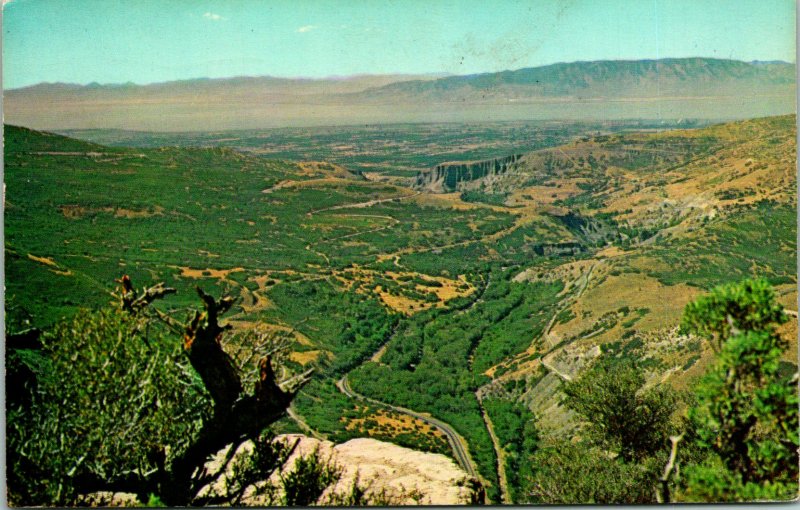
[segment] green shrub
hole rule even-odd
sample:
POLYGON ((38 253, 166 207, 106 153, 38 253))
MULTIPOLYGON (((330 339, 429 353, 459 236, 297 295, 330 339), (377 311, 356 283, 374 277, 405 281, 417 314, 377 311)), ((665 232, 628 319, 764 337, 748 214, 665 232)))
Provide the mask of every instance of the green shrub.
POLYGON ((695 443, 706 450, 707 457, 704 462, 688 466, 680 498, 691 501, 751 501, 757 499, 790 499, 798 496, 798 399, 795 375, 781 369, 780 357, 787 344, 776 332, 776 326, 787 320, 782 307, 775 302, 773 289, 763 280, 747 280, 740 283, 717 288, 709 295, 687 305, 683 320, 690 330, 716 343, 720 350, 716 362, 699 383, 696 390, 697 404, 690 409, 689 416, 695 443))
POLYGON ((671 389, 659 386, 647 390, 643 389, 645 380, 640 370, 627 358, 603 358, 576 380, 565 386, 566 406, 577 412, 586 420, 589 437, 603 447, 617 453, 624 460, 642 459, 664 448, 672 428, 670 417, 678 398, 671 389))
POLYGON ((721 349, 723 343, 736 331, 764 331, 771 334, 777 325, 783 324, 787 319, 782 307, 775 300, 775 294, 769 283, 762 279, 756 279, 717 287, 709 294, 686 305, 680 326, 683 332, 696 334, 709 340, 718 353, 721 349))
POLYGON ((284 491, 283 505, 288 506, 307 506, 316 502, 328 486, 332 485, 340 479, 343 470, 329 460, 324 460, 318 450, 314 450, 310 455, 298 458, 292 471, 287 474, 281 476, 281 485, 284 491))
POLYGON ((699 404, 691 414, 702 443, 712 448, 721 458, 728 469, 741 474, 743 482, 773 480, 777 477, 792 476, 797 479, 796 450, 798 444, 797 387, 786 378, 777 377, 778 363, 782 350, 768 333, 748 331, 731 338, 727 341, 715 365, 703 379, 697 390, 699 404))
POLYGON ((93 480, 113 483, 135 476, 141 477, 162 467, 168 459, 166 446, 172 456, 189 445, 210 409, 202 384, 196 377, 181 351, 181 344, 154 325, 119 311, 105 310, 100 312, 85 312, 58 324, 43 336, 43 361, 36 375, 37 385, 30 408, 10 408, 8 418, 8 434, 9 500, 14 504, 68 504, 76 494, 76 482, 92 484, 93 480))
POLYGON ((539 449, 530 459, 534 470, 533 476, 528 480, 527 489, 528 502, 542 504, 644 504, 653 502, 654 492, 654 483, 659 466, 659 462, 652 460, 642 464, 628 463, 613 458, 601 450, 592 447, 583 442, 575 444, 563 441, 551 446, 539 449))
POLYGON ((730 471, 721 463, 717 457, 710 457, 703 464, 687 466, 684 473, 686 487, 678 496, 678 501, 703 502, 743 502, 784 500, 797 498, 797 480, 781 481, 766 481, 762 483, 750 482, 744 482, 739 474, 730 471))

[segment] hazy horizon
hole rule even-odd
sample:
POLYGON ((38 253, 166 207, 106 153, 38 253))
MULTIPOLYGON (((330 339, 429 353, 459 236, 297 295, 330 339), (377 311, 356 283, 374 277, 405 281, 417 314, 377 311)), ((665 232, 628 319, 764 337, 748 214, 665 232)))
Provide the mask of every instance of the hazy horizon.
POLYGON ((686 57, 675 57, 665 56, 658 59, 611 59, 560 61, 522 68, 504 69, 497 71, 482 71, 460 75, 444 72, 414 73, 389 72, 379 74, 361 73, 348 75, 308 76, 283 76, 264 74, 244 74, 214 77, 204 76, 197 76, 164 81, 144 82, 129 81, 123 82, 83 82, 43 81, 19 87, 4 89, 8 90, 15 90, 44 85, 67 85, 84 87, 94 85, 108 87, 133 85, 142 87, 181 82, 246 79, 267 79, 303 81, 343 81, 374 77, 407 77, 413 79, 419 79, 424 78, 433 79, 452 76, 463 76, 489 74, 562 64, 611 61, 625 61, 630 62, 656 60, 691 59, 707 59, 730 60, 748 63, 768 63, 796 65, 796 61, 756 59, 747 61, 697 55, 686 57))

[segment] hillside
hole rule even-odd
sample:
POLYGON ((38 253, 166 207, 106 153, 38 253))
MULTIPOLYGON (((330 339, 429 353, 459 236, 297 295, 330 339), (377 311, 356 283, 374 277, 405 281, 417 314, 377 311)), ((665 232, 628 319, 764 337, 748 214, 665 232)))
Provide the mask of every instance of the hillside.
MULTIPOLYGON (((559 377, 575 377, 592 358, 600 354, 599 346, 619 350, 627 355, 653 360, 651 376, 683 388, 704 368, 710 353, 674 331, 685 303, 719 283, 757 275, 768 278, 777 285, 781 303, 793 310, 796 305, 796 183, 794 167, 795 141, 794 116, 719 125, 700 130, 589 138, 559 149, 527 154, 517 169, 519 173, 493 185, 508 192, 503 194, 508 205, 546 207, 587 243, 596 242, 598 230, 616 238, 607 246, 581 261, 553 266, 549 272, 531 268, 516 275, 515 281, 538 281, 564 277, 574 279, 573 288, 539 341, 525 353, 488 369, 492 376, 510 380, 543 372, 548 375, 523 396, 546 424, 560 431, 565 418, 553 393, 559 377), (547 353, 539 359, 534 353, 547 353)), ((790 343, 796 345, 796 320, 783 331, 790 343)), ((797 364, 792 348, 785 360, 797 364)))
POLYGON ((557 98, 587 99, 592 98, 617 98, 626 99, 664 97, 719 97, 738 94, 751 95, 757 90, 759 94, 785 93, 793 89, 795 81, 795 66, 787 63, 762 64, 709 58, 558 63, 546 66, 464 76, 451 76, 428 81, 404 81, 366 90, 357 94, 366 100, 388 98, 399 100, 412 97, 424 101, 492 101, 500 99, 513 100, 557 98))
POLYGON ((475 122, 519 120, 700 119, 736 119, 793 113, 795 94, 795 65, 779 62, 765 63, 703 58, 677 59, 559 63, 547 66, 465 76, 409 75, 364 76, 320 80, 261 77, 186 80, 147 85, 124 84, 108 85, 41 84, 5 92, 4 106, 6 122, 35 128, 53 130, 98 128, 161 131, 195 131, 414 122, 475 122))
MULTIPOLYGON (((505 150, 485 159, 458 163, 446 152, 416 178, 417 188, 371 180, 338 164, 271 160, 226 148, 114 148, 6 125, 6 318, 11 332, 34 326, 45 328, 82 307, 107 305, 114 279, 128 273, 138 288, 163 281, 179 291, 158 305, 164 313, 182 317, 196 303, 195 284, 216 296, 226 292, 239 299, 227 320, 235 332, 253 330, 285 340, 290 345, 284 364, 287 376, 316 366, 316 376, 294 400, 290 415, 279 422, 279 430, 312 432, 338 444, 362 436, 449 456, 482 482, 490 502, 518 501, 533 444, 524 440, 532 422, 544 438, 562 436, 575 428, 575 418, 561 405, 561 384, 579 375, 603 351, 642 362, 647 380, 686 389, 703 371, 713 356, 699 340, 676 333, 683 305, 713 286, 757 275, 772 282, 783 305, 796 312, 796 120, 794 115, 717 124, 696 129, 614 132, 586 128, 582 136, 565 136, 536 150, 505 150)), ((782 363, 796 368, 796 315, 781 331, 792 346, 782 363)), ((343 128, 336 136, 358 146, 358 132, 343 128)), ((424 143, 413 151, 431 152, 424 143)))

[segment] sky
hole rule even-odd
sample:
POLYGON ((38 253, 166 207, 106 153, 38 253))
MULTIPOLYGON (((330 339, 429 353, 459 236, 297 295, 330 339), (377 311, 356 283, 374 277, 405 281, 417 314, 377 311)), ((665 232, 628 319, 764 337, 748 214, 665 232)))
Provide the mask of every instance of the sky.
POLYGON ((148 83, 204 77, 215 78, 236 76, 323 77, 361 74, 480 73, 582 60, 629 59, 701 56, 742 60, 795 60, 795 0, 280 0, 3 0, 3 87, 11 89, 41 82, 92 83, 148 83))

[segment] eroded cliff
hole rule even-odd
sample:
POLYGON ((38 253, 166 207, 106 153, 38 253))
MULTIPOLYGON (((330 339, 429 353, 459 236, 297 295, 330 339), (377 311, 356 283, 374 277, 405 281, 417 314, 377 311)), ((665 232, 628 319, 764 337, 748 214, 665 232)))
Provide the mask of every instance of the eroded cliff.
POLYGON ((465 162, 448 162, 440 164, 429 170, 419 172, 416 178, 414 188, 437 193, 445 193, 457 191, 464 189, 468 183, 473 183, 496 176, 502 175, 513 169, 522 156, 518 154, 483 161, 465 162))

